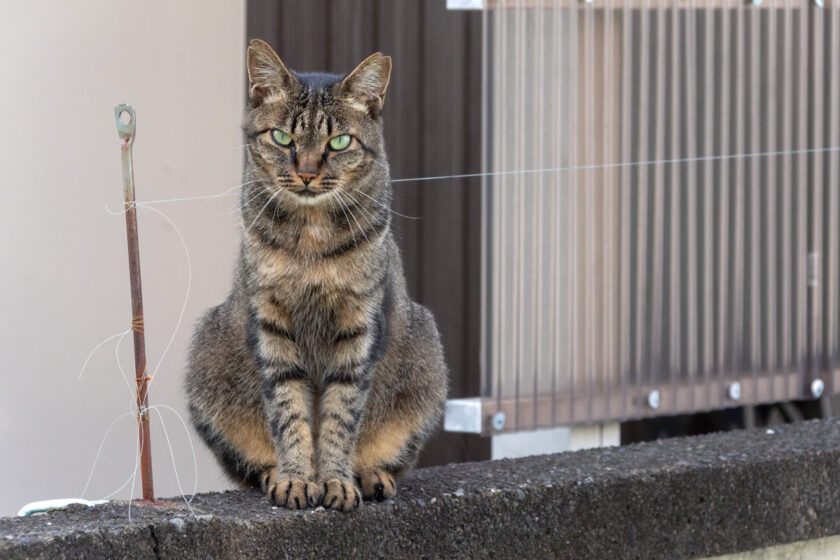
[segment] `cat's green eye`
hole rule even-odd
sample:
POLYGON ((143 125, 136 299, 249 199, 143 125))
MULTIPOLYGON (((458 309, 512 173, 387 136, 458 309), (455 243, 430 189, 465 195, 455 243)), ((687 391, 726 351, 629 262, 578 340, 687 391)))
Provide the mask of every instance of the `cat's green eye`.
POLYGON ((344 149, 350 144, 351 138, 349 134, 344 134, 330 139, 329 144, 330 148, 335 151, 339 151, 344 149))
POLYGON ((271 132, 272 138, 274 142, 282 146, 289 146, 292 141, 291 137, 285 133, 274 128, 271 132))

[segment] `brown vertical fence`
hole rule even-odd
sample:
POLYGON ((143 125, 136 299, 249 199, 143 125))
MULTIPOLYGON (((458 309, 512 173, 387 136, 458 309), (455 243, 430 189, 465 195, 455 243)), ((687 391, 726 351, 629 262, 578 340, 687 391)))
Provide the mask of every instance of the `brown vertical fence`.
POLYGON ((484 112, 485 166, 495 174, 484 178, 481 429, 489 432, 488 417, 505 412, 504 431, 611 421, 806 398, 840 389, 840 287, 840 209, 838 205, 840 162, 840 2, 827 2, 824 7, 800 0, 766 0, 752 4, 714 0, 595 0, 588 2, 537 0, 497 0, 485 6, 484 112))

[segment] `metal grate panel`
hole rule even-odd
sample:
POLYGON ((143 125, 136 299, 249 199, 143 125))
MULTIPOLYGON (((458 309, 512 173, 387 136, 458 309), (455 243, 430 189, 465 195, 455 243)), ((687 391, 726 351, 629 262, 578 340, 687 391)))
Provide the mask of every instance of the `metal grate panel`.
POLYGON ((759 5, 717 0, 595 0, 591 3, 543 0, 496 0, 484 10, 483 162, 494 173, 483 185, 482 316, 482 401, 485 417, 504 410, 508 430, 601 422, 811 397, 811 384, 819 378, 831 392, 840 387, 840 288, 838 284, 840 230, 840 1, 821 7, 799 0, 766 1, 759 5))

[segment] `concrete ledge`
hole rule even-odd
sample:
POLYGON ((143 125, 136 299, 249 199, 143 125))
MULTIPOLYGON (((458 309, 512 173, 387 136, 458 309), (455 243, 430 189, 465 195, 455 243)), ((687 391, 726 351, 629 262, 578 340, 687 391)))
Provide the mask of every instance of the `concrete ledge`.
POLYGON ((485 558, 666 559, 701 558, 840 534, 840 421, 823 420, 748 432, 734 432, 630 446, 424 469, 415 472, 404 484, 395 503, 365 504, 352 515, 321 510, 294 512, 271 508, 258 492, 233 492, 198 495, 193 502, 196 518, 175 501, 168 507, 132 507, 132 522, 128 520, 127 504, 119 503, 31 517, 0 519, 0 557, 85 558, 329 557, 392 558, 480 557, 485 558))

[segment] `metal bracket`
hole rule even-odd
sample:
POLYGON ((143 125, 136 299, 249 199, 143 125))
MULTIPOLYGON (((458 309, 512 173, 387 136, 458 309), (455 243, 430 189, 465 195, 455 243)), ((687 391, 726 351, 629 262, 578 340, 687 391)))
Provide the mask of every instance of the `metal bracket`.
POLYGON ((477 397, 473 398, 451 399, 446 402, 444 425, 444 430, 448 432, 472 433, 479 434, 483 432, 483 420, 481 399, 477 397))
POLYGON ((484 0, 446 0, 446 6, 448 10, 481 10, 485 8, 484 0))
POLYGON ((659 408, 660 404, 660 395, 659 391, 654 389, 655 390, 650 391, 646 398, 646 402, 649 407, 655 410, 659 408))
POLYGON ((810 386, 810 390, 813 398, 818 399, 822 396, 825 388, 825 383, 820 379, 818 378, 813 380, 810 386))
POLYGON ((493 415, 493 416, 490 420, 492 427, 497 431, 502 431, 504 427, 506 420, 506 416, 504 412, 500 411, 493 415))

